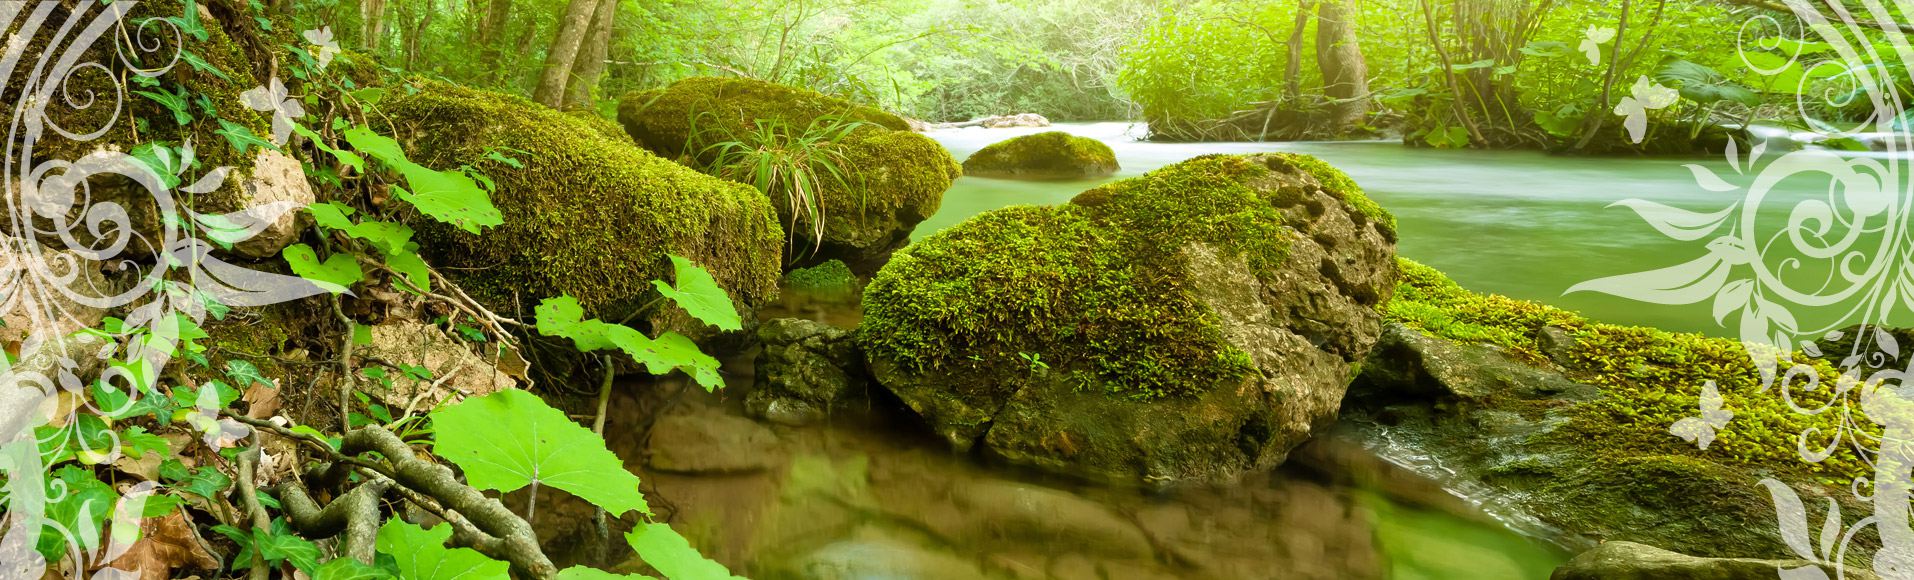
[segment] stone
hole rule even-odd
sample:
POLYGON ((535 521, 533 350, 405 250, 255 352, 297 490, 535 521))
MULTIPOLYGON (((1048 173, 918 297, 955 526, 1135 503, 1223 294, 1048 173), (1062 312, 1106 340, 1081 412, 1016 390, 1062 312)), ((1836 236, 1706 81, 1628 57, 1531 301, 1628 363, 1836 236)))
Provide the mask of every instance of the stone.
POLYGON ((1051 125, 1050 121, 1042 115, 1034 113, 1018 113, 1020 114, 1003 115, 984 118, 979 123, 982 127, 994 129, 999 128, 1023 128, 1046 127, 1051 125))
POLYGON ((819 580, 854 580, 876 578, 892 578, 920 580, 982 580, 990 577, 975 563, 947 553, 930 549, 896 539, 872 534, 861 534, 862 537, 832 543, 806 555, 797 564, 797 577, 819 580))
POLYGON ((1540 352, 1558 365, 1567 366, 1573 363, 1572 354, 1577 344, 1577 340, 1565 329, 1554 326, 1544 326, 1537 333, 1537 346, 1540 352))
POLYGON ((1045 180, 1089 179, 1109 176, 1120 169, 1113 150, 1107 145, 1095 139, 1071 135, 1059 130, 1017 137, 988 145, 964 160, 963 169, 966 175, 1003 178, 1045 180))
POLYGON ((1499 397, 1530 398, 1562 394, 1571 400, 1588 400, 1600 394, 1597 388, 1575 382, 1558 373, 1546 371, 1511 359, 1495 349, 1480 345, 1461 344, 1430 336, 1401 324, 1387 323, 1369 359, 1362 369, 1363 388, 1378 390, 1378 394, 1412 400, 1452 399, 1480 403, 1499 397))
MULTIPOLYGON (((1836 577, 1833 567, 1800 560, 1764 560, 1740 558, 1706 558, 1689 556, 1633 542, 1611 541, 1581 553, 1554 571, 1549 580, 1770 580, 1778 577, 1781 571, 1800 568, 1818 569, 1826 575, 1814 575, 1812 571, 1808 577, 1836 577)), ((1853 579, 1874 578, 1873 574, 1851 567, 1844 577, 1853 579)))
POLYGON ((637 143, 660 155, 720 176, 740 173, 716 166, 718 153, 706 145, 728 139, 750 142, 760 123, 780 123, 791 131, 803 131, 835 118, 860 124, 839 135, 833 130, 827 146, 853 174, 849 180, 822 179, 814 198, 823 210, 821 236, 807 211, 795 209, 786 192, 773 190, 767 197, 785 227, 790 269, 839 259, 860 275, 870 275, 897 249, 908 243, 914 227, 937 211, 943 195, 962 170, 940 144, 911 130, 910 122, 895 114, 815 92, 752 79, 704 77, 681 80, 665 88, 627 94, 619 102, 618 120, 637 143))
POLYGON ((862 396, 869 386, 861 356, 850 332, 822 323, 801 319, 785 318, 763 322, 757 333, 763 347, 757 359, 756 386, 746 398, 746 409, 750 414, 776 423, 795 426, 812 423, 822 419, 840 405, 862 396))
POLYGON ((299 209, 314 203, 316 199, 299 160, 271 149, 261 149, 241 184, 243 204, 263 210, 261 216, 272 216, 271 221, 252 237, 234 244, 234 251, 248 258, 261 259, 277 256, 283 249, 296 241, 301 233, 299 209))
POLYGON ((66 336, 83 329, 98 327, 107 311, 96 305, 106 303, 116 292, 98 270, 98 263, 69 250, 60 250, 28 240, 0 235, 0 282, 7 290, 0 294, 0 344, 7 352, 17 356, 33 349, 38 343, 66 336))
POLYGON ((490 361, 471 350, 465 342, 451 336, 437 326, 411 321, 397 321, 370 327, 371 343, 360 347, 355 356, 380 359, 393 364, 417 366, 432 370, 433 375, 424 381, 387 368, 387 376, 392 379, 390 389, 374 381, 360 380, 357 387, 390 408, 395 415, 407 409, 426 411, 438 405, 518 387, 518 382, 490 361))
POLYGON ((646 449, 646 465, 655 470, 680 473, 711 474, 739 473, 762 471, 782 464, 784 460, 777 436, 764 426, 745 418, 707 409, 689 413, 673 414, 661 417, 651 429, 646 449))
POLYGON ((1339 172, 1304 155, 1269 154, 1246 156, 1204 156, 1088 191, 1059 207, 1012 207, 985 213, 900 251, 866 288, 859 337, 875 380, 907 404, 958 451, 982 447, 983 454, 1010 462, 1094 479, 1160 485, 1183 481, 1222 481, 1279 464, 1291 448, 1334 421, 1347 385, 1381 329, 1377 306, 1387 301, 1397 281, 1392 221, 1339 172))

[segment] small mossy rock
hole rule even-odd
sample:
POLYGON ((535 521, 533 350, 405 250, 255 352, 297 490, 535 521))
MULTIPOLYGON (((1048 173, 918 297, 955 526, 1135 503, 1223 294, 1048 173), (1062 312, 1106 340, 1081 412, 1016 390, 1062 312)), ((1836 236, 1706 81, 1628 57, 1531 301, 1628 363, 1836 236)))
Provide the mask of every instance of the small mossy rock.
POLYGON ((958 450, 981 444, 989 453, 1016 463, 1101 479, 1154 483, 1232 479, 1242 472, 1275 466, 1293 446, 1334 418, 1356 362, 1364 359, 1381 328, 1377 306, 1388 299, 1396 281, 1393 235, 1282 155, 1201 157, 1082 193, 1063 207, 1012 207, 987 212, 900 251, 867 287, 859 336, 876 381, 898 395, 958 450))
POLYGON ((784 274, 783 283, 787 288, 806 291, 830 293, 855 291, 860 286, 860 279, 840 260, 831 260, 816 265, 792 270, 784 274))
POLYGON ((746 410, 754 416, 779 424, 802 425, 818 421, 829 415, 834 408, 864 394, 868 384, 861 356, 849 332, 829 325, 804 319, 786 318, 767 321, 759 326, 758 334, 762 347, 756 363, 756 385, 745 401, 746 410))
MULTIPOLYGON (((1613 540, 1581 553, 1551 573, 1550 580, 1770 580, 1778 577, 1780 571, 1800 568, 1819 569, 1826 575, 1810 577, 1836 577, 1835 570, 1830 566, 1799 560, 1765 560, 1734 558, 1704 558, 1685 555, 1638 543, 1613 540)), ((1872 573, 1849 569, 1846 578, 1874 578, 1872 573)))
POLYGON ((247 258, 260 259, 276 256, 285 248, 297 240, 302 231, 300 227, 302 212, 298 210, 314 203, 316 197, 299 160, 278 151, 260 149, 240 184, 242 203, 251 208, 271 211, 261 215, 272 215, 273 219, 252 237, 234 244, 234 251, 247 258))
POLYGON ((1430 336, 1392 321, 1386 324, 1383 333, 1362 368, 1359 384, 1362 388, 1387 391, 1383 396, 1427 400, 1445 398, 1477 404, 1491 403, 1500 398, 1534 398, 1554 395, 1567 400, 1587 400, 1599 395, 1598 389, 1569 380, 1558 373, 1549 372, 1511 359, 1491 346, 1460 344, 1430 336))
MULTIPOLYGON (((788 234, 793 252, 789 267, 801 267, 838 259, 861 275, 870 275, 896 249, 908 243, 913 227, 937 211, 943 194, 962 171, 941 144, 914 132, 903 118, 881 110, 805 90, 750 79, 694 78, 680 81, 666 88, 630 94, 620 100, 618 120, 637 143, 659 155, 703 168, 716 156, 704 144, 726 141, 755 128, 757 122, 775 120, 799 131, 822 118, 835 117, 868 124, 830 144, 841 156, 847 174, 843 183, 825 178, 817 196, 825 221, 821 244, 809 232, 808 217, 799 217, 788 234)), ((787 195, 768 195, 782 223, 791 223, 792 208, 787 195)))
MULTIPOLYGON (((706 176, 609 137, 578 118, 512 96, 430 82, 413 94, 390 99, 381 107, 415 161, 435 168, 476 167, 497 184, 493 200, 503 215, 503 224, 476 236, 423 217, 413 220, 428 257, 481 299, 502 312, 529 311, 541 298, 568 294, 578 299, 590 316, 618 319, 657 295, 650 281, 670 278, 669 254, 684 257, 706 269, 746 310, 775 297, 783 237, 766 198, 750 187, 706 176), (522 168, 484 159, 486 151, 507 148, 521 150, 522 168)), ((652 325, 690 333, 706 330, 674 308, 653 309, 652 325)))
POLYGON ((734 134, 752 129, 759 119, 775 119, 802 128, 818 119, 832 116, 875 124, 879 128, 896 131, 910 131, 910 123, 895 114, 819 93, 752 79, 707 77, 682 79, 665 88, 631 93, 621 98, 618 107, 618 121, 629 135, 644 147, 668 158, 697 157, 699 151, 686 151, 686 146, 699 136, 693 133, 734 134))
POLYGON ((1017 137, 989 145, 976 152, 963 162, 963 170, 966 175, 1004 178, 1053 180, 1098 178, 1109 176, 1120 169, 1113 150, 1107 145, 1095 139, 1071 135, 1060 130, 1017 137))

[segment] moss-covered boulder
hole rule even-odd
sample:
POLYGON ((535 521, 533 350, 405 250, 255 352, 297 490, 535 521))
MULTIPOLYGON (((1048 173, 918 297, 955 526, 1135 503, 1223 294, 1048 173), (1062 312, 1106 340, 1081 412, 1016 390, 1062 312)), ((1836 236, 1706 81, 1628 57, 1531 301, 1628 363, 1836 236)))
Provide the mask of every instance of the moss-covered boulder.
POLYGON ((1004 178, 1054 180, 1108 177, 1120 169, 1112 148, 1096 139, 1071 135, 1059 130, 1017 137, 989 145, 978 151, 963 162, 963 169, 966 175, 1004 178))
POLYGON ((789 267, 800 267, 839 259, 864 276, 876 271, 895 249, 908 243, 912 229, 939 209, 943 194, 960 173, 960 167, 937 142, 911 131, 907 122, 894 114, 813 92, 750 79, 695 78, 682 80, 666 88, 629 94, 620 100, 618 121, 640 145, 665 157, 721 175, 733 175, 748 181, 737 168, 711 167, 717 154, 707 146, 736 139, 752 143, 763 122, 785 135, 815 130, 833 134, 824 146, 846 174, 840 181, 823 170, 814 199, 822 214, 822 235, 816 235, 809 213, 793 210, 788 192, 772 191, 768 196, 789 230, 789 267), (862 125, 840 136, 824 129, 828 117, 862 125))
MULTIPOLYGON (((595 130, 583 120, 516 97, 431 82, 414 94, 392 98, 380 108, 415 160, 438 169, 472 165, 497 183, 493 200, 503 214, 503 224, 476 236, 427 219, 415 220, 426 256, 482 300, 505 312, 528 312, 541 298, 565 294, 577 297, 592 315, 617 318, 656 296, 651 280, 667 279, 671 270, 667 254, 681 255, 703 266, 746 308, 775 296, 783 236, 767 199, 749 187, 700 174, 595 130), (522 168, 485 159, 487 152, 507 148, 521 150, 522 168)), ((675 319, 654 321, 674 328, 697 327, 675 319)), ((678 309, 653 309, 652 316, 675 316, 678 309)))
POLYGON ((1205 156, 1088 191, 1059 207, 1014 207, 988 212, 901 250, 867 287, 859 336, 875 379, 896 394, 957 449, 980 447, 1011 462, 1102 479, 1156 484, 1187 480, 1224 480, 1281 462, 1291 448, 1334 419, 1355 364, 1366 356, 1380 327, 1378 307, 1395 287, 1394 234, 1388 223, 1361 210, 1370 205, 1346 179, 1303 156, 1205 156))
POLYGON ((1344 405, 1345 423, 1387 455, 1467 494, 1506 521, 1531 523, 1529 530, 1572 549, 1625 540, 1707 558, 1769 558, 1792 553, 1781 539, 1771 492, 1760 482, 1771 477, 1796 491, 1820 513, 1830 497, 1845 500, 1844 514, 1869 511, 1846 494, 1850 481, 1872 478, 1870 466, 1850 448, 1838 446, 1818 464, 1800 459, 1799 437, 1847 431, 1856 437, 1880 437, 1878 426, 1844 422, 1839 413, 1804 414, 1852 393, 1799 387, 1814 373, 1823 386, 1841 383, 1840 372, 1827 362, 1796 355, 1806 372, 1790 372, 1795 389, 1784 398, 1779 388, 1763 389, 1761 375, 1742 343, 1728 339, 1598 323, 1549 305, 1468 291, 1432 268, 1404 260, 1402 281, 1385 310, 1386 328, 1344 405), (1669 432, 1679 420, 1698 415, 1704 385, 1714 386, 1734 415, 1703 448, 1669 432))

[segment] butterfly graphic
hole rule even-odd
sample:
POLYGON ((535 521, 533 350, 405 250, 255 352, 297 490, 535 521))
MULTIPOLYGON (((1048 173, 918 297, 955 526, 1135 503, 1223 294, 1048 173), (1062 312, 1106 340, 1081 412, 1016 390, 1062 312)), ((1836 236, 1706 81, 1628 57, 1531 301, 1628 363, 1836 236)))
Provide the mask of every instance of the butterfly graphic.
POLYGON ((1610 27, 1599 27, 1592 25, 1585 31, 1585 36, 1578 48, 1587 58, 1591 65, 1599 65, 1601 56, 1600 45, 1610 42, 1617 36, 1617 29, 1610 27))
POLYGON ((1640 76, 1631 89, 1631 95, 1622 98, 1613 111, 1616 115, 1625 117, 1624 125, 1633 143, 1639 143, 1643 140, 1647 125, 1647 111, 1662 109, 1677 103, 1680 96, 1679 91, 1653 82, 1645 76, 1640 76))
POLYGON ((1702 450, 1706 450, 1714 440, 1716 431, 1724 428, 1734 416, 1734 412, 1723 408, 1723 400, 1713 381, 1709 381, 1704 385, 1699 401, 1700 416, 1684 418, 1676 422, 1670 427, 1669 432, 1697 445, 1702 450))

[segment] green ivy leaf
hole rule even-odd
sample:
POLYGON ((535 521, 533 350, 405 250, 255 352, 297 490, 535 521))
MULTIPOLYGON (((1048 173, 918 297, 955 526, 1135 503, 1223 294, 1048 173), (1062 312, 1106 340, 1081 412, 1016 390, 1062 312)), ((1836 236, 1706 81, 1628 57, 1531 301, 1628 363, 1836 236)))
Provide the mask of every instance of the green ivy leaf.
POLYGON ((513 389, 466 400, 430 413, 436 433, 434 452, 460 466, 473 488, 510 492, 534 483, 561 489, 602 508, 615 517, 633 510, 650 513, 638 489, 639 481, 606 446, 603 439, 530 393, 513 389))
POLYGON ((73 465, 67 465, 60 468, 47 483, 58 483, 64 489, 49 489, 49 499, 58 499, 45 506, 45 516, 60 527, 49 526, 42 529, 36 545, 37 550, 50 561, 59 561, 65 557, 68 544, 68 534, 80 543, 81 553, 92 553, 100 542, 104 523, 118 499, 117 495, 109 484, 101 481, 88 469, 73 465))
POLYGON ((674 266, 674 277, 677 283, 676 288, 654 279, 653 284, 663 296, 672 300, 693 317, 724 330, 742 330, 741 319, 727 293, 719 286, 707 270, 685 258, 675 255, 668 255, 674 266))
POLYGON ((470 548, 447 548, 445 543, 452 533, 449 525, 440 525, 430 529, 425 529, 395 518, 386 522, 377 533, 377 552, 392 556, 397 564, 398 577, 405 580, 509 580, 509 564, 489 558, 470 548))
POLYGON ((670 580, 719 579, 735 577, 724 566, 702 555, 666 523, 642 523, 625 536, 639 558, 670 580))
POLYGON ((232 81, 231 77, 217 67, 213 65, 196 54, 185 50, 178 51, 178 57, 181 61, 185 62, 194 69, 211 74, 223 80, 232 81))
POLYGON ((224 136, 232 147, 240 154, 245 154, 249 147, 256 146, 264 149, 277 150, 280 149, 271 142, 260 137, 244 126, 220 118, 219 123, 221 127, 215 133, 224 136))
POLYGON ((210 499, 217 497, 232 485, 232 480, 215 469, 205 467, 194 469, 189 469, 176 459, 170 459, 161 463, 159 473, 162 480, 168 482, 171 488, 184 492, 191 493, 200 497, 210 499))
POLYGON ((265 377, 260 369, 250 361, 239 359, 228 360, 226 367, 226 375, 232 379, 239 389, 246 389, 256 383, 270 387, 277 386, 271 380, 265 377))
POLYGON ((348 287, 360 281, 364 275, 354 257, 344 254, 334 254, 322 263, 318 259, 314 250, 308 245, 302 243, 289 246, 282 251, 282 255, 291 267, 294 273, 310 281, 335 294, 346 292, 348 287))
POLYGON ((327 562, 319 566, 312 574, 313 580, 384 580, 394 578, 393 574, 384 570, 362 563, 349 557, 340 557, 327 562))
POLYGON ((254 541, 252 545, 268 563, 288 562, 298 569, 309 573, 318 568, 318 560, 320 553, 316 545, 292 533, 282 522, 276 522, 271 532, 260 530, 254 530, 254 541))

